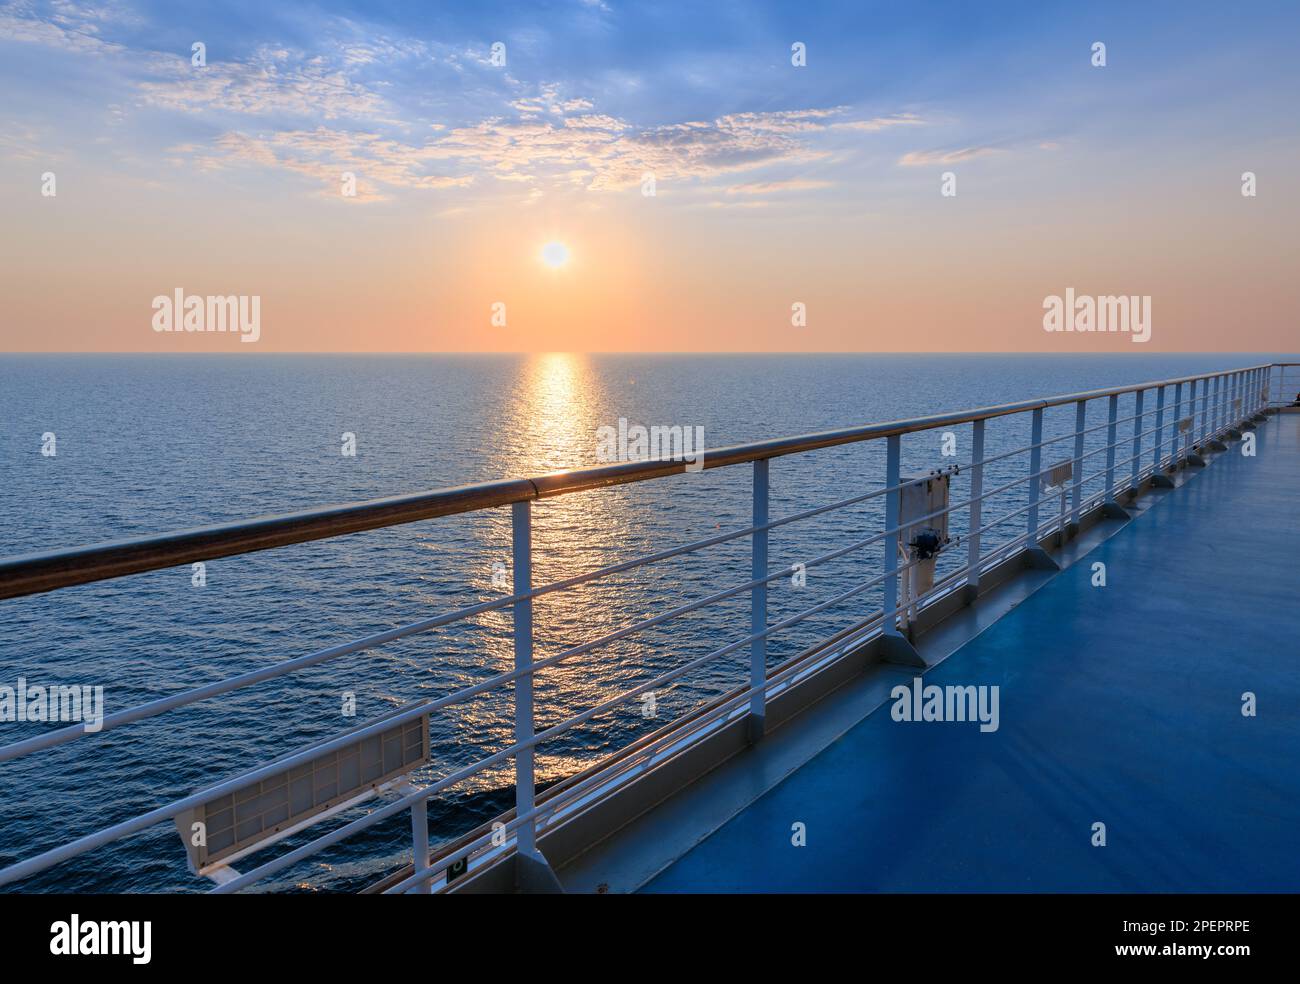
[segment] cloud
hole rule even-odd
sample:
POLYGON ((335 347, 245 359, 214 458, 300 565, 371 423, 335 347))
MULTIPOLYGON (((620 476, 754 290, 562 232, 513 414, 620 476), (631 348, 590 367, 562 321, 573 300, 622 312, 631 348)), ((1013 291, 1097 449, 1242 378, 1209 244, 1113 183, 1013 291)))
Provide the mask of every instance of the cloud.
POLYGON ((897 162, 903 166, 950 165, 1004 152, 1001 148, 979 146, 951 150, 917 151, 907 153, 897 162))
POLYGON ((171 148, 172 153, 191 154, 190 158, 200 170, 214 170, 238 163, 287 170, 317 180, 327 194, 338 194, 344 172, 350 172, 357 177, 357 201, 374 201, 388 198, 375 184, 402 189, 433 190, 465 186, 473 183, 474 175, 447 175, 429 171, 431 156, 428 152, 399 143, 375 133, 342 131, 321 127, 311 131, 284 131, 261 135, 230 132, 222 135, 211 150, 193 154, 189 146, 171 148))
POLYGON ((773 133, 786 133, 811 132, 824 129, 826 120, 845 111, 845 106, 822 109, 789 110, 757 113, 752 112, 727 115, 716 121, 719 127, 728 130, 773 133))
POLYGON ((781 181, 755 182, 732 186, 726 189, 727 195, 761 195, 784 192, 814 190, 827 188, 833 186, 833 182, 802 179, 792 179, 781 181))
MULTIPOLYGON (((809 109, 727 115, 711 121, 697 121, 642 128, 610 115, 585 113, 556 120, 494 118, 448 130, 417 144, 372 132, 321 127, 261 134, 226 133, 209 152, 191 153, 196 165, 206 170, 238 163, 287 169, 335 184, 344 170, 394 188, 431 189, 463 187, 480 175, 523 184, 547 178, 593 191, 611 191, 639 185, 644 175, 651 172, 658 181, 703 181, 775 164, 805 163, 826 156, 807 142, 809 137, 822 132, 839 109, 809 109)), ((823 182, 793 180, 740 185, 732 194, 756 194, 823 187, 823 182)), ((172 148, 173 153, 187 153, 186 148, 172 148)))
POLYGON ((189 56, 153 51, 136 51, 100 37, 103 27, 135 24, 136 19, 112 5, 93 8, 63 0, 38 4, 29 0, 12 0, 0 8, 0 39, 77 53, 103 56, 130 55, 115 62, 116 69, 132 77, 119 82, 129 87, 132 95, 145 105, 189 113, 217 110, 253 115, 285 114, 330 119, 342 117, 372 117, 384 111, 386 101, 347 73, 375 62, 390 64, 400 58, 426 54, 422 42, 397 42, 382 38, 333 44, 329 55, 311 55, 271 45, 261 46, 247 59, 213 59, 205 66, 192 66, 189 56))
POLYGON ((517 98, 508 105, 515 111, 526 116, 549 115, 562 116, 569 113, 589 111, 595 106, 588 98, 567 98, 562 94, 560 83, 546 83, 541 85, 536 95, 517 98))
POLYGON ((10 122, 0 132, 0 154, 11 159, 27 161, 40 161, 51 162, 61 160, 63 155, 45 149, 45 142, 42 132, 28 125, 10 122))
POLYGON ((842 130, 852 130, 868 132, 876 132, 892 127, 908 125, 925 125, 926 121, 913 114, 905 113, 886 117, 877 117, 872 119, 836 122, 831 124, 831 129, 842 130))
POLYGON ((619 132, 629 128, 629 124, 616 118, 599 114, 589 114, 566 118, 563 125, 569 128, 603 130, 611 132, 619 132))
POLYGON ((385 101, 318 57, 308 58, 304 54, 263 46, 247 61, 210 62, 206 67, 193 67, 187 59, 171 58, 166 68, 167 79, 139 83, 138 92, 147 104, 175 111, 194 112, 213 108, 252 115, 285 114, 327 118, 375 116, 384 110, 385 101))
POLYGON ((21 0, 13 0, 0 7, 0 39, 80 53, 110 53, 124 50, 121 45, 105 41, 99 35, 102 25, 116 9, 111 7, 97 9, 61 0, 39 5, 21 0))

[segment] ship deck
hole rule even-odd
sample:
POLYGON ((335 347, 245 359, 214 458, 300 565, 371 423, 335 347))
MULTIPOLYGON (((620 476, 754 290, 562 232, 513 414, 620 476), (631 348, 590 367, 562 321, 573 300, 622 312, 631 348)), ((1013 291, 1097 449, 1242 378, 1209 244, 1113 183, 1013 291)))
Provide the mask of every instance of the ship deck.
MULTIPOLYGON (((983 734, 975 723, 914 723, 893 721, 888 700, 656 873, 642 889, 653 892, 996 891, 1297 891, 1300 883, 1300 527, 1300 415, 1283 413, 1258 426, 1256 457, 1242 456, 1239 443, 1055 574, 924 675, 925 684, 999 686, 999 729, 983 734), (1095 563, 1105 563, 1106 587, 1092 586, 1095 563), (805 825, 807 846, 792 845, 794 824, 805 825), (1255 694, 1256 716, 1243 715, 1243 694, 1255 694), (1092 846, 1096 823, 1105 823, 1106 846, 1092 846)), ((889 684, 910 683, 914 671, 890 666, 889 684)))

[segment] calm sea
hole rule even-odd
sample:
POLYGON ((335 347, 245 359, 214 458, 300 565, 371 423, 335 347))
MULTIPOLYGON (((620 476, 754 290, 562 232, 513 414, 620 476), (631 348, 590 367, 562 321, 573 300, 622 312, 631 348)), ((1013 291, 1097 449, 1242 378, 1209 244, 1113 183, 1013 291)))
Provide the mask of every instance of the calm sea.
MULTIPOLYGON (((592 356, 555 354, 532 356, 0 356, 0 554, 44 551, 317 506, 595 464, 597 427, 619 423, 701 426, 710 447, 1265 362, 1266 355, 1067 357, 1011 356, 592 356), (56 435, 56 455, 40 454, 45 433, 56 435), (356 456, 342 455, 343 434, 355 434, 356 456)), ((497 596, 492 567, 511 560, 508 508, 209 562, 204 587, 194 587, 189 566, 0 603, 0 684, 102 684, 108 712, 497 596)), ((0 765, 0 866, 141 813, 409 702, 443 695, 512 665, 509 615, 496 613, 341 659, 222 698, 0 765), (343 692, 356 693, 357 719, 341 717, 343 692)), ((750 472, 741 465, 549 500, 534 507, 536 584, 749 524, 750 472)), ((536 615, 537 656, 545 656, 750 577, 747 539, 539 599, 536 615)), ((550 669, 537 681, 538 730, 748 633, 748 599, 740 596, 550 669)), ((557 779, 746 678, 746 653, 737 651, 657 694, 658 720, 645 720, 639 700, 570 732, 541 750, 538 778, 557 779)), ((205 890, 187 871, 177 832, 162 825, 25 881, 23 890, 205 890)), ((883 446, 878 442, 776 460, 771 465, 773 517, 861 493, 883 481, 883 446)), ((268 889, 356 889, 409 857, 409 823, 403 815, 317 857, 268 889)), ((434 764, 419 780, 435 779, 510 744, 509 692, 464 703, 432 721, 434 764)), ((774 531, 770 562, 783 566, 810 559, 881 529, 880 499, 774 531)), ((792 615, 880 571, 881 549, 874 547, 809 570, 805 588, 775 581, 770 600, 772 622, 792 615)), ((509 768, 483 774, 430 805, 431 832, 440 839, 455 836, 513 802, 509 768)), ((869 592, 772 638, 773 664, 879 605, 869 592)), ((938 431, 903 439, 904 470, 969 460, 969 428, 957 428, 958 456, 941 458, 938 431)), ((1028 443, 1028 418, 989 422, 988 453, 1028 443)), ((988 482, 1007 482, 1027 470, 1023 456, 992 465, 988 482)), ((1047 415, 1048 438, 1072 428, 1073 410, 1061 407, 1047 415)), ((0 723, 0 744, 26 737, 42 724, 0 723)), ((1024 502, 1019 488, 986 507, 985 521, 1024 502)), ((1023 528, 1013 521, 1000 536, 1009 540, 1023 528)), ((1069 456, 1067 441, 1045 458, 1069 456)))

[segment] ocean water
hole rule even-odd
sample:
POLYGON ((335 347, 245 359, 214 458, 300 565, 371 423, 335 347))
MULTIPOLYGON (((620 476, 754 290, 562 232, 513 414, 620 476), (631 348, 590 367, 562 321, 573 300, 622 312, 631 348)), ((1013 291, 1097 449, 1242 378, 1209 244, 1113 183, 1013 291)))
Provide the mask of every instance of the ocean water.
MULTIPOLYGON (((1269 355, 1006 356, 752 355, 678 356, 553 354, 530 356, 0 356, 0 553, 11 556, 331 504, 596 464, 596 429, 619 422, 703 427, 708 448, 1285 359, 1269 355), (343 433, 356 435, 356 457, 341 455, 343 433), (57 435, 57 455, 39 453, 46 432, 57 435)), ((193 587, 189 566, 0 603, 0 683, 103 685, 107 713, 494 597, 493 564, 510 562, 510 511, 504 508, 208 562, 206 586, 193 587)), ((0 766, 0 866, 136 815, 408 703, 446 694, 512 666, 509 612, 490 613, 0 766), (342 693, 356 693, 357 718, 341 716, 342 693)), ((749 524, 751 473, 742 465, 547 500, 533 507, 536 585, 749 524)), ((749 544, 743 539, 538 599, 535 614, 538 659, 749 578, 749 544)), ((546 670, 537 681, 538 730, 748 634, 748 597, 742 595, 546 670)), ((540 750, 538 779, 560 779, 747 678, 747 652, 741 649, 657 692, 658 718, 644 719, 640 699, 578 727, 540 750)), ((177 833, 168 823, 68 862, 9 890, 202 891, 211 886, 189 874, 177 833)), ((770 467, 773 518, 870 490, 884 483, 883 441, 774 460, 770 467)), ((264 891, 359 889, 409 858, 409 823, 404 813, 266 883, 264 891)), ((449 709, 431 722, 433 764, 416 779, 429 782, 510 745, 512 722, 508 689, 449 709)), ((880 498, 773 531, 773 568, 809 560, 881 529, 880 498)), ((454 837, 513 803, 509 764, 477 776, 429 805, 434 840, 454 837)), ((807 586, 772 583, 769 620, 784 619, 880 572, 883 549, 878 544, 808 571, 807 586)), ((864 593, 769 640, 773 665, 880 606, 879 591, 864 593)), ((941 457, 938 430, 903 438, 903 471, 970 460, 969 426, 956 427, 957 457, 941 457)), ((987 454, 1028 444, 1028 415, 988 423, 987 454)), ((1027 455, 990 464, 986 490, 1027 473, 1027 455)), ((1025 503, 1023 484, 985 505, 985 522, 1025 503)), ((1072 431, 1073 409, 1062 406, 1047 413, 1047 439, 1072 431)), ((0 744, 27 737, 42 724, 2 722, 0 744)), ((985 538, 988 547, 1022 533, 1020 518, 985 538)), ((1045 451, 1044 463, 1070 456, 1068 440, 1045 451)), ((960 566, 964 550, 941 557, 940 573, 960 566)), ((954 502, 969 497, 963 475, 953 485, 954 502)), ((1104 402, 1090 405, 1090 424, 1102 420, 1104 402)), ((961 513, 950 532, 966 532, 961 513)))

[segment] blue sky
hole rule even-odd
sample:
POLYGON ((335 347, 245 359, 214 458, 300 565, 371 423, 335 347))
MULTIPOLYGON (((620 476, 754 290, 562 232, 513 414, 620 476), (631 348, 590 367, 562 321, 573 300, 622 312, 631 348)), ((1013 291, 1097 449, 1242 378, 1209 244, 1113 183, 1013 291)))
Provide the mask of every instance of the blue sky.
POLYGON ((36 93, 9 103, 10 142, 31 127, 54 141, 93 149, 95 139, 129 134, 136 147, 160 151, 232 132, 365 128, 420 147, 429 127, 449 129, 495 118, 518 119, 521 99, 578 105, 641 129, 715 119, 729 114, 841 108, 840 123, 912 115, 925 121, 906 134, 919 152, 1019 146, 1151 128, 1149 109, 1168 121, 1167 139, 1186 142, 1207 136, 1200 126, 1257 140, 1259 117, 1285 126, 1298 80, 1287 51, 1300 26, 1300 8, 1293 4, 1103 3, 621 3, 616 0, 441 4, 159 3, 20 3, 5 4, 0 36, 5 88, 36 93), (197 87, 187 61, 194 40, 207 44, 209 84, 218 76, 223 87, 197 87), (1104 80, 1090 70, 1085 41, 1104 37, 1110 60, 1104 80), (808 45, 808 68, 791 72, 788 49, 795 40, 808 45), (1099 81, 1127 95, 1125 106, 1095 111, 1106 94, 1099 81), (494 40, 507 45, 506 68, 485 64, 494 40), (1233 103, 1215 117, 1227 78, 1234 82, 1233 103), (1246 94, 1259 116, 1231 110, 1246 94), (87 88, 103 95, 106 106, 85 100, 87 88))

